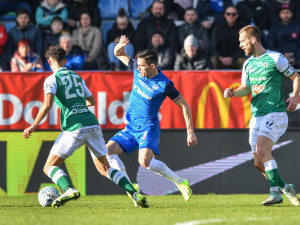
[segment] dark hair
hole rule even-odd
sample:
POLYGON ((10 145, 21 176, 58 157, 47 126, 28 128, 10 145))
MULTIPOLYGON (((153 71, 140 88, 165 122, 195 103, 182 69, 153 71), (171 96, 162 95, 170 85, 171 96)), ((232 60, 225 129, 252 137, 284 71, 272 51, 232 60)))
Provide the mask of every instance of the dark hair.
POLYGON ((54 17, 53 17, 51 21, 51 25, 55 22, 61 22, 63 25, 63 20, 60 18, 62 17, 56 16, 54 17))
POLYGON ((124 17, 128 18, 128 17, 124 8, 120 8, 118 13, 118 17, 124 18, 124 17))
POLYGON ((146 49, 144 50, 143 50, 137 53, 137 58, 140 58, 145 60, 148 65, 154 64, 156 67, 158 63, 158 56, 156 51, 152 49, 146 49))
POLYGON ((198 14, 195 8, 191 7, 189 7, 185 9, 184 14, 188 11, 192 10, 193 11, 198 15, 198 14))
POLYGON ((17 17, 22 14, 27 14, 28 17, 30 17, 30 14, 27 9, 23 8, 19 8, 16 13, 16 15, 17 17))
POLYGON ((46 52, 45 56, 48 60, 51 57, 52 58, 59 63, 63 61, 65 59, 66 55, 66 51, 58 45, 54 46, 50 46, 46 52))
POLYGON ((254 36, 259 43, 261 43, 261 34, 260 30, 257 26, 249 25, 244 27, 239 31, 239 35, 244 32, 246 32, 247 37, 250 38, 254 36))

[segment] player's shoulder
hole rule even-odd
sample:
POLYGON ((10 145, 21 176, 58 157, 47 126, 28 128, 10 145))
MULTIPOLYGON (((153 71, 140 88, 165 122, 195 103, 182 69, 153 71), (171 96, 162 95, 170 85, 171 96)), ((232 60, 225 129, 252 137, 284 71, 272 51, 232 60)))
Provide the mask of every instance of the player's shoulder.
POLYGON ((55 73, 53 73, 47 77, 44 82, 45 83, 52 83, 56 81, 56 78, 55 73))
POLYGON ((276 62, 277 62, 281 59, 284 59, 284 56, 280 53, 275 51, 267 50, 265 54, 266 55, 270 57, 276 62))

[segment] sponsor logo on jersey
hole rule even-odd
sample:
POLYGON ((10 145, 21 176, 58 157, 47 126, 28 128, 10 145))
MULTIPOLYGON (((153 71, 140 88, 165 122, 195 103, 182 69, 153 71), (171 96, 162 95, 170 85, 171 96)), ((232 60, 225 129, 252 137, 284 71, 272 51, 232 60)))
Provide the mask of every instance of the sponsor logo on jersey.
POLYGON ((261 92, 264 88, 264 85, 253 85, 252 88, 254 94, 256 95, 261 92))
POLYGON ((142 140, 146 140, 147 135, 147 131, 145 131, 143 135, 142 140))
POLYGON ((145 83, 140 79, 138 81, 139 84, 148 90, 148 91, 153 92, 153 89, 152 89, 145 83))
POLYGON ((250 79, 249 77, 250 81, 265 81, 266 79, 266 77, 250 77, 250 79))
POLYGON ((157 84, 153 84, 155 85, 152 85, 152 87, 154 90, 158 90, 158 88, 159 88, 157 84))
POLYGON ((140 96, 151 101, 152 97, 151 97, 146 94, 136 85, 134 85, 134 88, 140 96))
POLYGON ((255 69, 250 65, 249 67, 248 65, 246 72, 247 74, 251 73, 255 71, 255 69))
POLYGON ((84 108, 73 108, 71 111, 73 115, 78 114, 84 113, 89 111, 87 107, 82 107, 84 108))

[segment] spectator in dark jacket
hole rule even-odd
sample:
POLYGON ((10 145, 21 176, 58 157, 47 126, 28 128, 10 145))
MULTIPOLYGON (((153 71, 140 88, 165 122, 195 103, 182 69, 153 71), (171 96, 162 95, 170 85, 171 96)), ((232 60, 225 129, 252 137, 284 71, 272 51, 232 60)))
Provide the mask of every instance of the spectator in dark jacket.
POLYGON ((123 64, 114 54, 114 48, 119 42, 121 35, 126 35, 130 42, 125 48, 125 52, 131 57, 135 56, 134 55, 134 47, 133 40, 134 42, 135 31, 124 9, 120 8, 116 21, 113 25, 113 26, 107 33, 107 51, 112 70, 126 70, 129 68, 123 64))
POLYGON ((172 70, 173 68, 174 63, 175 59, 175 52, 173 48, 165 44, 164 39, 163 33, 161 31, 157 31, 153 33, 152 36, 151 40, 152 48, 155 49, 158 55, 158 64, 157 66, 161 68, 163 70, 172 70))
POLYGON ((286 5, 286 4, 290 5, 291 10, 292 10, 294 15, 293 18, 295 20, 299 23, 300 23, 300 1, 298 0, 268 0, 267 3, 268 3, 269 13, 269 20, 271 24, 272 25, 277 22, 281 22, 280 21, 278 17, 279 12, 281 9, 282 5, 286 5))
POLYGON ((207 70, 212 69, 212 65, 209 56, 205 53, 199 49, 199 43, 195 36, 191 35, 188 35, 184 42, 184 47, 180 55, 177 55, 174 67, 174 70, 207 70))
POLYGON ((238 17, 239 17, 237 9, 233 6, 229 6, 225 11, 224 16, 225 19, 222 25, 214 28, 212 35, 211 45, 212 55, 211 60, 215 69, 242 69, 245 59, 244 55, 243 50, 239 48, 239 30, 244 26, 239 22, 238 17))
POLYGON ((5 26, 1 25, 0 26, 0 71, 2 71, 6 69, 5 63, 5 59, 3 54, 4 52, 4 48, 6 45, 8 40, 8 36, 5 26))
POLYGON ((159 30, 163 32, 165 39, 166 43, 172 47, 176 52, 179 52, 180 47, 178 39, 176 26, 172 20, 166 18, 165 14, 164 3, 161 1, 155 0, 152 5, 150 15, 148 18, 144 18, 139 24, 136 32, 135 41, 135 46, 137 52, 142 50, 146 48, 151 48, 151 36, 155 30, 159 30))
POLYGON ((36 24, 39 25, 40 29, 42 29, 42 31, 48 31, 50 30, 51 20, 56 16, 58 16, 63 20, 64 24, 67 20, 68 16, 68 11, 66 5, 60 0, 43 0, 43 1, 39 7, 37 8, 35 17, 36 21, 36 24))
POLYGON ((210 44, 208 31, 200 24, 196 10, 192 8, 188 8, 185 10, 184 17, 185 23, 179 26, 178 29, 179 39, 181 47, 182 48, 183 47, 185 38, 189 35, 192 34, 198 39, 199 43, 199 48, 203 51, 207 51, 207 53, 210 49, 210 44))
POLYGON ((50 25, 51 33, 49 33, 45 34, 44 39, 44 45, 43 52, 47 52, 46 51, 50 46, 57 45, 59 42, 59 37, 61 36, 63 29, 63 22, 61 18, 59 17, 54 17, 51 22, 51 27, 50 25))
POLYGON ((246 0, 239 2, 236 7, 237 7, 239 14, 240 19, 244 24, 248 24, 254 25, 260 28, 260 30, 267 29, 269 28, 269 24, 268 9, 267 4, 262 2, 261 0, 246 0))
POLYGON ((300 25, 292 21, 293 13, 289 5, 283 5, 279 13, 280 22, 275 23, 270 29, 268 41, 268 46, 270 50, 278 51, 284 55, 289 61, 292 66, 296 66, 300 68, 300 25))
POLYGON ((96 27, 101 27, 102 21, 102 20, 98 6, 98 0, 65 0, 64 3, 66 3, 68 11, 68 18, 66 22, 67 28, 70 32, 71 32, 79 27, 80 17, 83 12, 88 12, 91 16, 92 20, 91 24, 96 27))
POLYGON ((16 26, 11 29, 8 33, 8 43, 6 47, 6 52, 7 62, 11 62, 10 61, 14 52, 17 48, 17 45, 19 41, 23 38, 27 38, 30 42, 31 47, 33 51, 40 55, 42 54, 43 47, 42 42, 42 38, 41 33, 38 28, 37 28, 32 24, 30 22, 30 17, 28 11, 25 9, 20 9, 17 11, 16 26))
POLYGON ((219 25, 222 23, 223 15, 225 9, 229 6, 233 5, 232 0, 213 0, 215 1, 207 0, 198 0, 196 7, 196 10, 202 24, 206 29, 210 31, 212 30, 214 26, 219 25))

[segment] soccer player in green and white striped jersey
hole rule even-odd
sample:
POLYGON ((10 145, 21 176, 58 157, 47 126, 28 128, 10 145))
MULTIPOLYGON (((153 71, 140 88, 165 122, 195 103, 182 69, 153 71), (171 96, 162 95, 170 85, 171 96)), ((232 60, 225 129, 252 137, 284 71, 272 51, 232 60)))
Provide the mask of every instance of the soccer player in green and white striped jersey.
POLYGON ((260 30, 256 26, 248 25, 240 30, 239 35, 240 46, 250 58, 246 60, 243 66, 241 86, 234 90, 229 88, 224 91, 224 98, 241 97, 248 95, 251 91, 252 96, 251 105, 252 118, 250 122, 249 141, 253 153, 255 166, 266 176, 270 184, 270 196, 261 203, 265 206, 281 203, 283 200, 281 195, 279 189, 287 196, 293 205, 300 205, 299 199, 296 195, 295 189, 293 185, 284 182, 279 173, 276 162, 271 153, 273 146, 278 140, 280 136, 284 134, 288 125, 288 119, 286 110, 293 112, 296 108, 299 94, 300 82, 299 75, 289 63, 287 59, 281 54, 277 52, 267 50, 262 46, 260 30), (283 76, 290 78, 293 83, 293 94, 286 100, 289 104, 285 110, 284 98, 282 84, 283 76))
POLYGON ((59 207, 70 200, 79 198, 80 194, 72 185, 69 179, 65 173, 60 167, 66 158, 72 155, 74 151, 84 145, 88 147, 96 167, 100 174, 107 177, 129 193, 136 202, 139 207, 148 208, 149 205, 145 197, 138 193, 123 173, 110 167, 106 158, 107 150, 101 129, 97 119, 93 113, 87 107, 95 104, 95 100, 90 91, 85 84, 84 80, 77 74, 73 71, 69 70, 64 66, 67 61, 65 58, 66 54, 65 50, 58 46, 51 46, 46 53, 46 57, 53 72, 54 73, 45 79, 44 86, 44 102, 39 111, 32 125, 24 130, 23 136, 27 139, 51 109, 54 99, 60 109, 60 116, 62 132, 55 142, 51 150, 44 168, 44 173, 65 192, 59 197, 52 202, 52 207, 59 207))

